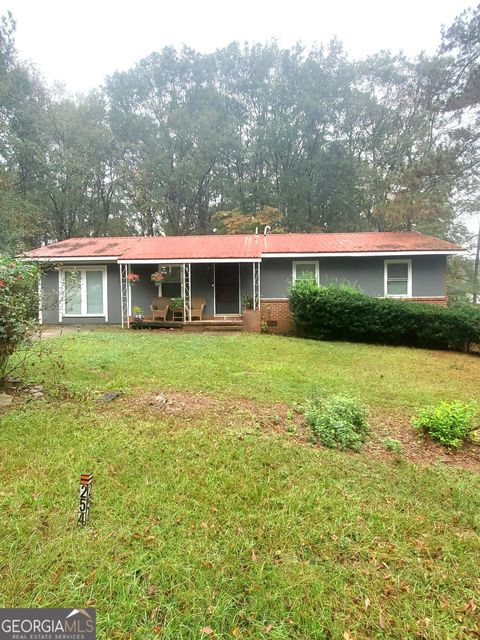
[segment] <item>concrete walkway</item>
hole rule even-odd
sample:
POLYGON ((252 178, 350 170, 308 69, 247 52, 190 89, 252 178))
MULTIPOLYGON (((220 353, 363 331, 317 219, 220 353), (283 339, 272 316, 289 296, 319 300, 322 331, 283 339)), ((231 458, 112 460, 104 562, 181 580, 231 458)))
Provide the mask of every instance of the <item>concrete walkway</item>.
POLYGON ((41 338, 59 337, 63 335, 69 334, 91 332, 109 332, 116 331, 120 328, 115 325, 110 326, 98 325, 80 325, 66 325, 62 326, 58 325, 42 325, 41 330, 41 338))

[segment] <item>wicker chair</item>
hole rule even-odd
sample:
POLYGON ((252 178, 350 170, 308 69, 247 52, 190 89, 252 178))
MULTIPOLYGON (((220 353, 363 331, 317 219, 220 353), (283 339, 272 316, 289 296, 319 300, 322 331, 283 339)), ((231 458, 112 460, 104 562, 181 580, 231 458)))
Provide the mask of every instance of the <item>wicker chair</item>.
POLYGON ((191 304, 191 319, 193 320, 194 316, 200 320, 203 320, 203 312, 206 305, 206 299, 201 297, 192 297, 191 304))
POLYGON ((152 301, 150 308, 152 315, 152 320, 161 320, 166 321, 167 318, 167 314, 169 310, 170 298, 166 297, 155 297, 152 301))

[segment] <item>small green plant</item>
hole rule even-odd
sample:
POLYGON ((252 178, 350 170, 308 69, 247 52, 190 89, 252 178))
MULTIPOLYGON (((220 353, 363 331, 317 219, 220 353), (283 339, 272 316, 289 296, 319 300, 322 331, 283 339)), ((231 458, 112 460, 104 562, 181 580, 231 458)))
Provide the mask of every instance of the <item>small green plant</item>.
POLYGON ((390 438, 385 438, 383 441, 384 444, 386 449, 392 453, 398 455, 402 454, 404 449, 403 445, 399 440, 390 438))
POLYGON ((336 395, 326 399, 316 398, 308 402, 305 407, 305 413, 306 421, 316 439, 324 445, 331 448, 360 450, 361 446, 365 440, 369 432, 366 410, 360 405, 356 399, 341 395, 336 395))
POLYGON ((143 313, 143 309, 139 306, 134 306, 132 310, 134 315, 142 315, 143 313))
POLYGON ((183 298, 172 298, 169 304, 170 308, 170 309, 175 310, 181 309, 184 307, 184 303, 183 298))
POLYGON ((413 426, 420 429, 434 440, 447 447, 458 448, 471 437, 472 433, 476 430, 473 426, 473 422, 476 412, 476 407, 472 404, 457 401, 449 403, 447 402, 442 402, 434 406, 427 407, 418 412, 412 419, 413 426))
POLYGON ((253 310, 254 302, 253 297, 250 295, 244 295, 242 299, 243 308, 247 310, 253 310))
POLYGON ((298 431, 296 426, 295 423, 294 423, 290 421, 290 422, 287 423, 287 432, 289 435, 296 436, 298 435, 298 431))

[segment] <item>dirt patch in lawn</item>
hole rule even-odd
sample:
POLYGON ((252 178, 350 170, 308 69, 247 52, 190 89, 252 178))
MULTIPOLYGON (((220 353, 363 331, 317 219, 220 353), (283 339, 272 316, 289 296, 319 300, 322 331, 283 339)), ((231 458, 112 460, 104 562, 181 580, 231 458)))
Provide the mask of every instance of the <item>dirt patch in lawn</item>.
POLYGON ((371 419, 373 435, 366 448, 371 455, 382 458, 404 459, 414 463, 430 465, 440 462, 444 464, 465 468, 480 473, 480 445, 479 441, 466 444, 458 450, 448 449, 424 436, 417 430, 412 427, 409 420, 400 414, 374 414, 371 419), (397 440, 401 444, 402 452, 398 454, 392 454, 384 444, 387 439, 397 440))
MULTIPOLYGON (((187 428, 192 425, 207 422, 221 427, 232 428, 253 429, 287 435, 303 446, 321 446, 311 443, 310 433, 304 422, 301 408, 282 403, 262 404, 255 401, 242 398, 230 399, 220 399, 207 395, 178 392, 163 392, 159 391, 144 395, 124 397, 106 407, 105 411, 113 411, 118 415, 132 415, 150 421, 156 418, 169 421, 174 428, 187 428)), ((449 450, 421 435, 400 412, 388 412, 373 412, 370 418, 372 433, 362 452, 377 459, 394 461, 403 460, 422 465, 432 465, 438 463, 464 468, 480 474, 480 443, 470 443, 457 450, 449 450), (388 439, 398 441, 401 451, 397 453, 391 452, 387 446, 388 439)))

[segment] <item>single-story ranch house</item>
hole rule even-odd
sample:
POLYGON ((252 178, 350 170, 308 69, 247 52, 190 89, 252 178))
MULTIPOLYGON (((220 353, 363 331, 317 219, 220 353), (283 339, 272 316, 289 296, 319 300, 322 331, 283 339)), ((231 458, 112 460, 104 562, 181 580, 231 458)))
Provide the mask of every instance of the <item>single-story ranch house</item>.
POLYGON ((349 282, 372 296, 401 298, 438 304, 447 303, 446 284, 447 256, 462 253, 462 248, 449 242, 415 232, 368 232, 361 233, 262 234, 150 237, 101 237, 73 238, 39 248, 26 254, 24 258, 42 263, 42 275, 39 286, 41 303, 40 321, 47 324, 90 323, 120 324, 125 328, 135 321, 134 313, 143 314, 143 324, 150 326, 171 326, 175 320, 185 326, 197 324, 242 324, 242 315, 249 318, 250 329, 260 330, 260 317, 273 333, 289 331, 288 291, 292 281, 312 279, 321 284, 349 282), (244 310, 249 307, 257 313, 252 315, 244 310))

